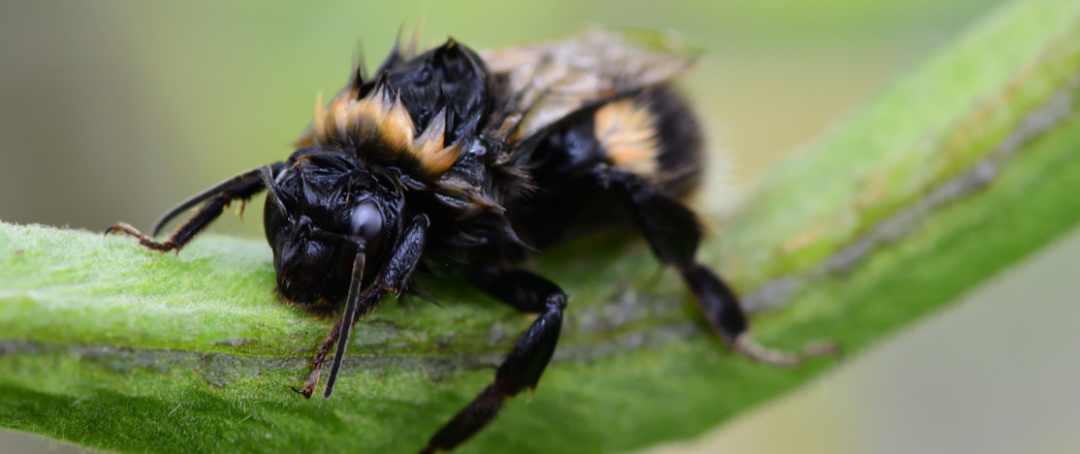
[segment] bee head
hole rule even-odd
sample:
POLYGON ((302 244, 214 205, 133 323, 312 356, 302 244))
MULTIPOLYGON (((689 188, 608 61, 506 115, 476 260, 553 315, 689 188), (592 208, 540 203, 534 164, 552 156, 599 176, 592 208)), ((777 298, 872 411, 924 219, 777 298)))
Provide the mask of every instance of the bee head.
MULTIPOLYGON (((375 170, 366 168, 350 155, 312 147, 295 152, 284 168, 274 179, 266 200, 264 215, 264 228, 273 252, 279 292, 289 301, 331 312, 336 301, 340 301, 348 292, 352 265, 357 254, 365 254, 368 269, 380 267, 385 260, 386 251, 399 233, 404 202, 392 178, 375 170)), ((371 277, 378 273, 364 273, 371 277)))

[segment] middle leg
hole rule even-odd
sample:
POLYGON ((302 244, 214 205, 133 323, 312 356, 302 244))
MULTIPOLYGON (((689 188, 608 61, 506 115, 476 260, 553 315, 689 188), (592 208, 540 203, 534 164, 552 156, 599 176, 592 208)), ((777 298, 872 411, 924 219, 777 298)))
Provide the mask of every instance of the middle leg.
POLYGON ((555 284, 536 274, 521 270, 507 270, 497 265, 477 265, 470 274, 470 281, 478 288, 521 311, 540 314, 527 331, 518 340, 497 371, 494 382, 483 390, 470 404, 447 423, 431 439, 420 454, 429 454, 438 451, 449 451, 478 432, 497 415, 505 398, 513 397, 525 389, 534 389, 554 353, 561 329, 563 315, 567 302, 564 292, 555 284))

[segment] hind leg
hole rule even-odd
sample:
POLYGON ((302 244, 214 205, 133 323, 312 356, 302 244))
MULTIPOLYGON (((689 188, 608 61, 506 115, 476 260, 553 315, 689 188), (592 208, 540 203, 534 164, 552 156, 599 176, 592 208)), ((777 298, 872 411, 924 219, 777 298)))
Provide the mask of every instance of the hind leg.
POLYGON ((635 175, 617 170, 607 170, 601 179, 623 199, 635 224, 657 256, 666 263, 676 268, 694 295, 696 301, 704 316, 718 336, 732 349, 758 361, 779 365, 795 365, 810 357, 837 353, 837 346, 831 343, 812 345, 798 352, 786 353, 768 349, 754 342, 749 333, 749 321, 735 294, 719 276, 707 267, 697 262, 695 257, 701 235, 700 226, 694 213, 679 202, 665 195, 635 175))

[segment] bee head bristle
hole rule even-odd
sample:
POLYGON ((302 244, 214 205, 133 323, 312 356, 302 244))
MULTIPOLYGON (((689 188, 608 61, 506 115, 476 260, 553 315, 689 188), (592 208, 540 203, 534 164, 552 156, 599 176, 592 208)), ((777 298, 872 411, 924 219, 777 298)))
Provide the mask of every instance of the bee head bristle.
POLYGON ((393 103, 390 106, 379 128, 382 139, 390 148, 395 150, 410 151, 412 146, 415 133, 412 120, 401 99, 400 92, 398 92, 393 103))
POLYGON ((424 131, 418 136, 413 144, 413 153, 420 156, 432 154, 443 148, 446 118, 446 109, 444 106, 429 122, 424 131))

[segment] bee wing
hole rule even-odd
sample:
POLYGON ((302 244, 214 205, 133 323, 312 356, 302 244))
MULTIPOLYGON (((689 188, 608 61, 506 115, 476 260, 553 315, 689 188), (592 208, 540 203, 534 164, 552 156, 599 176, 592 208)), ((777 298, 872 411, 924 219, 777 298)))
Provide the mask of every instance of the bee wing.
POLYGON ((499 107, 495 111, 501 113, 490 126, 493 135, 511 143, 528 139, 576 111, 646 87, 667 81, 689 68, 701 53, 697 47, 676 34, 632 29, 609 30, 592 28, 558 39, 519 46, 490 50, 480 53, 488 70, 500 83, 499 107))

